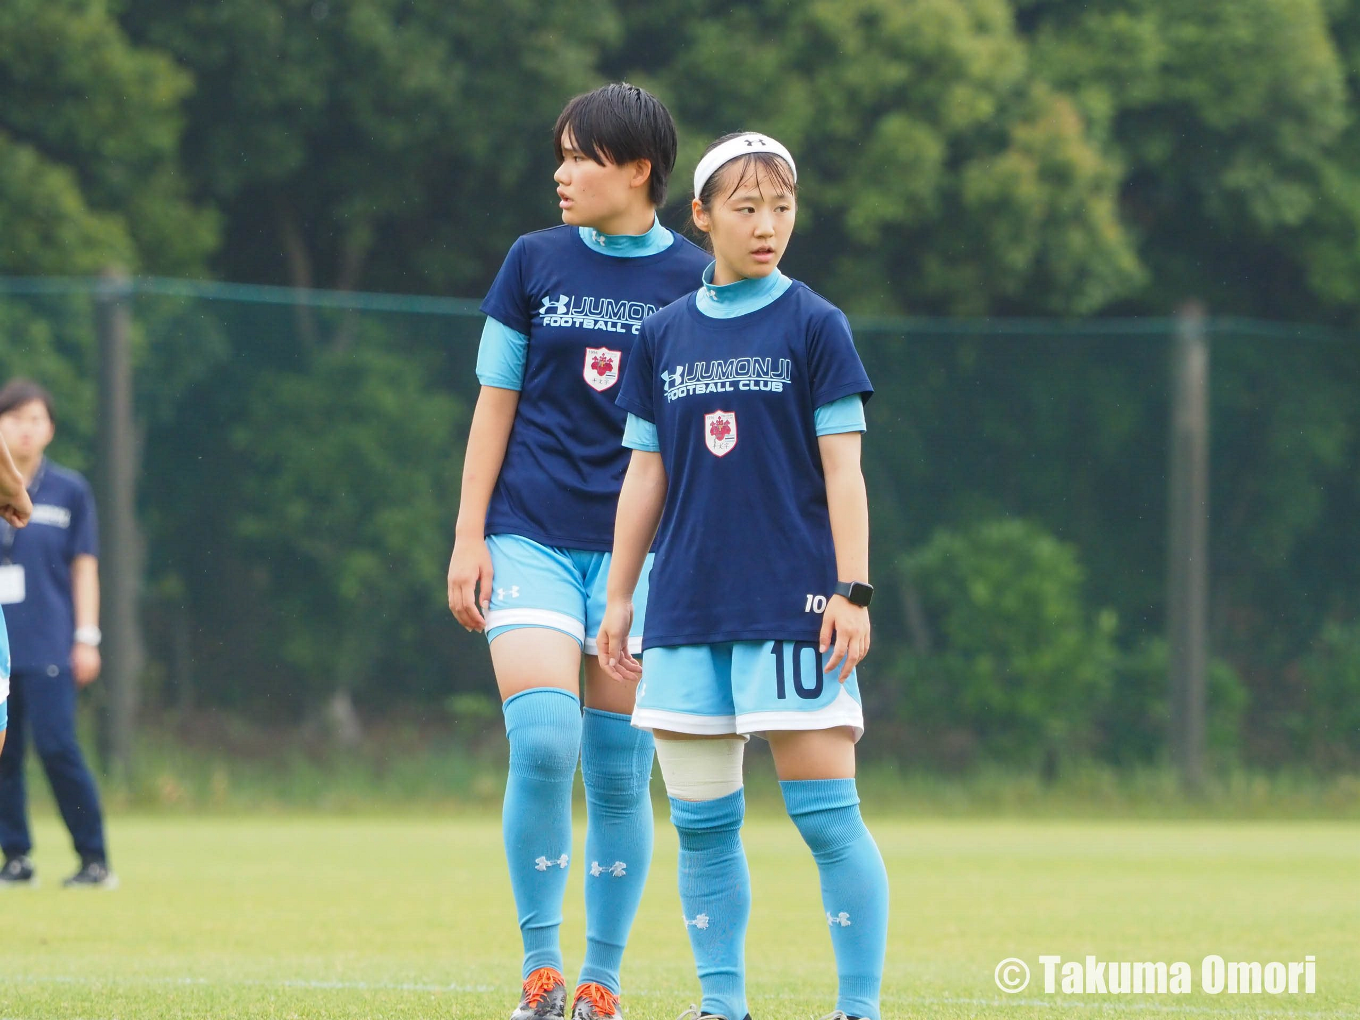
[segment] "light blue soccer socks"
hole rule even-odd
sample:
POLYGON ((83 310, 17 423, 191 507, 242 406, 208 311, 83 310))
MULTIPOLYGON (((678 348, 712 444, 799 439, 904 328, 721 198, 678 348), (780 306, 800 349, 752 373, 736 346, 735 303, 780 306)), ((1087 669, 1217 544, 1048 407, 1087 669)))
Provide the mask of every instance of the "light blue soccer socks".
POLYGON ((654 742, 651 733, 632 728, 629 716, 588 708, 584 709, 581 754, 587 804, 587 823, 584 868, 587 945, 579 983, 598 983, 617 995, 620 991, 620 965, 627 939, 641 900, 653 850, 654 826, 649 787, 654 757, 654 742))
POLYGON ((855 779, 833 779, 780 782, 787 810, 817 862, 820 873, 822 896, 837 965, 839 985, 837 1008, 851 1016, 880 1020, 880 986, 885 960, 888 913, 888 880, 881 854, 861 818, 855 779))
POLYGON ((745 941, 751 906, 750 878, 740 834, 744 813, 744 792, 740 790, 716 800, 693 802, 670 799, 671 818, 679 836, 679 895, 702 989, 702 1012, 742 1020, 748 1012, 745 994, 745 941))
POLYGON ((542 967, 563 968, 559 936, 572 842, 571 813, 572 787, 581 746, 582 718, 578 697, 559 688, 534 688, 514 695, 502 704, 511 752, 503 812, 503 837, 524 948, 523 977, 542 967))

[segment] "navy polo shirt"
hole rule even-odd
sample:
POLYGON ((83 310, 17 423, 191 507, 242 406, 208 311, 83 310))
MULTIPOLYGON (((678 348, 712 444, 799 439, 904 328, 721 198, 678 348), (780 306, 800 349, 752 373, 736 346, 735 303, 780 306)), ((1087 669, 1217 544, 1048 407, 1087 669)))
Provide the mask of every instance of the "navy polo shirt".
POLYGON ((89 484, 82 475, 44 460, 28 490, 34 509, 28 527, 17 530, 0 520, 0 563, 23 566, 25 595, 21 602, 4 605, 14 672, 69 666, 75 626, 70 567, 75 557, 82 555, 98 556, 98 531, 95 504, 89 484))

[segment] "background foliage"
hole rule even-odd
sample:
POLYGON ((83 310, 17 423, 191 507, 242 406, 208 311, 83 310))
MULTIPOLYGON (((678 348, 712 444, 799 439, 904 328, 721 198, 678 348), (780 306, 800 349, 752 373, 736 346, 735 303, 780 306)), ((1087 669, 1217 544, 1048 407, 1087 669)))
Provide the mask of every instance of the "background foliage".
MULTIPOLYGON (((716 134, 748 126, 780 135, 800 158, 802 206, 787 268, 850 311, 878 390, 866 452, 880 581, 872 708, 899 728, 886 751, 951 764, 984 753, 1040 767, 1060 749, 1142 764, 1163 754, 1166 323, 1113 317, 1165 315, 1187 297, 1208 301, 1213 320, 1213 746, 1222 759, 1352 768, 1358 760, 1360 577, 1353 525, 1360 507, 1360 362, 1349 330, 1360 326, 1360 0, 763 0, 545 5, 524 0, 238 0, 208 5, 15 0, 0 7, 0 273, 89 275, 114 262, 135 272, 305 287, 479 296, 516 234, 556 221, 549 128, 568 94, 623 76, 657 90, 681 122, 682 150, 664 219, 679 226, 696 153, 716 134), (1039 328, 901 318, 938 315, 1067 317, 1039 328)), ((200 299, 148 284, 135 300, 153 706, 222 707, 276 722, 310 719, 336 690, 354 695, 362 714, 439 713, 450 692, 487 690, 486 650, 447 617, 442 592, 478 325, 465 306, 388 312, 217 289, 200 299)), ((59 293, 0 295, 0 373, 36 375, 56 392, 62 416, 56 457, 91 468, 94 354, 88 288, 59 293)))

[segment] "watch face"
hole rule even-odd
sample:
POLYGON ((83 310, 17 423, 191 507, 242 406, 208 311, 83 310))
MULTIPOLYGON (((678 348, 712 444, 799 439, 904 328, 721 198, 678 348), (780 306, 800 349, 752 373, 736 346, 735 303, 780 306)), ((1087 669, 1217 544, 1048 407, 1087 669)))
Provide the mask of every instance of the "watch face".
POLYGON ((861 607, 868 607, 871 601, 873 593, 873 586, 858 582, 842 582, 837 585, 837 593, 841 594, 851 603, 861 607))

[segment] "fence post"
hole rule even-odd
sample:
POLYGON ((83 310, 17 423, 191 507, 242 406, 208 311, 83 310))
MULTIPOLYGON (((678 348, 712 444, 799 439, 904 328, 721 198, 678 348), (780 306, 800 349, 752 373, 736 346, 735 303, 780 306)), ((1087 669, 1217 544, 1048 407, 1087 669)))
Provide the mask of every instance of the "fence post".
POLYGON ((1200 790, 1204 775, 1206 701, 1209 508, 1208 469, 1209 410, 1208 405, 1209 354, 1203 305, 1189 301, 1178 311, 1171 366, 1172 395, 1171 399, 1167 617, 1168 667, 1171 696, 1171 746, 1185 787, 1192 792, 1200 790))
POLYGON ((135 513, 138 468, 137 441, 132 390, 130 280, 120 269, 105 269, 96 296, 96 320, 99 354, 98 504, 101 522, 101 596, 104 639, 103 674, 109 691, 102 736, 110 771, 122 779, 128 778, 135 738, 140 676, 144 662, 140 615, 142 548, 135 513))

